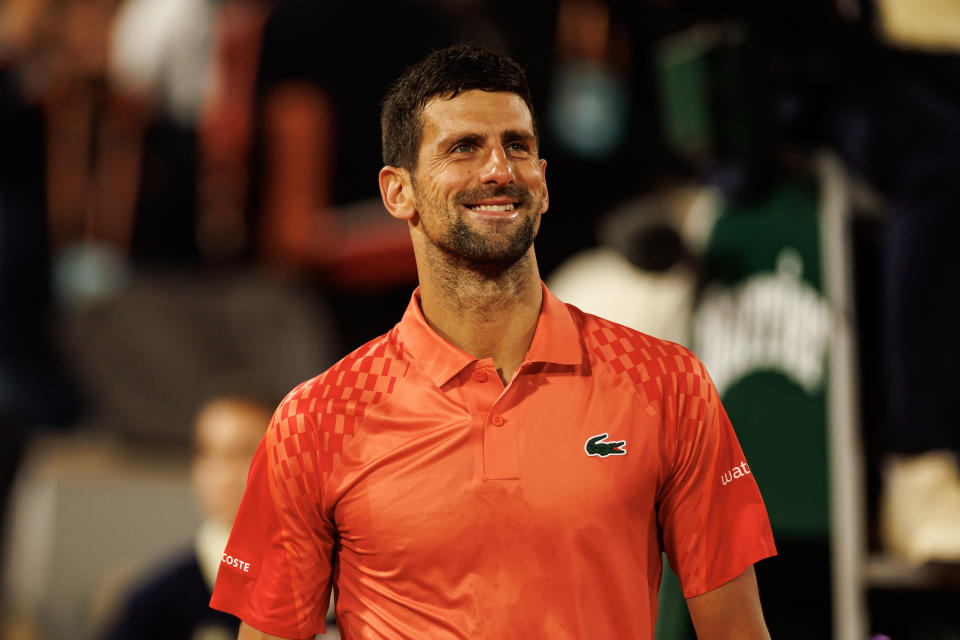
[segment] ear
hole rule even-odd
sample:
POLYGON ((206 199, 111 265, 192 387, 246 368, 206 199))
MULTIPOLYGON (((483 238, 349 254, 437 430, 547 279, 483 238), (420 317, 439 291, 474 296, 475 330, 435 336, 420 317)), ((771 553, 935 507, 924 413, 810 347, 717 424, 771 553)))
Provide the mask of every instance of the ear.
POLYGON ((544 159, 540 159, 541 179, 543 191, 543 200, 540 212, 541 215, 547 212, 549 205, 549 196, 546 181, 546 173, 547 161, 544 159))
POLYGON ((402 220, 410 220, 417 214, 413 194, 413 190, 408 170, 387 165, 379 171, 379 184, 382 199, 385 207, 392 216, 402 220))

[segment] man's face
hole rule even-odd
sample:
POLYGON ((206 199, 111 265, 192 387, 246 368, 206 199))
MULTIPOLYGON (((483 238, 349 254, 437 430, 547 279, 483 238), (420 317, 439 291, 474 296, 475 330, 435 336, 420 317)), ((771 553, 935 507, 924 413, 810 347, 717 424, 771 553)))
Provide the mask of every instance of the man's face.
POLYGON ((416 169, 412 177, 415 203, 422 230, 429 242, 447 254, 461 259, 468 264, 495 267, 512 265, 529 250, 539 227, 540 217, 547 209, 548 201, 544 174, 546 163, 538 157, 531 115, 524 101, 517 94, 471 90, 450 99, 435 98, 426 105, 422 114, 423 132, 416 169))

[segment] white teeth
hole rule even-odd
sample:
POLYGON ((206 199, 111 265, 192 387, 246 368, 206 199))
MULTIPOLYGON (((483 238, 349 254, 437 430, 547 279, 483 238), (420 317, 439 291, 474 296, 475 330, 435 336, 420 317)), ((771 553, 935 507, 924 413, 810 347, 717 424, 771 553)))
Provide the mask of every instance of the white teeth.
POLYGON ((477 211, 505 212, 514 210, 515 207, 513 203, 501 205, 476 205, 470 206, 471 209, 477 211))

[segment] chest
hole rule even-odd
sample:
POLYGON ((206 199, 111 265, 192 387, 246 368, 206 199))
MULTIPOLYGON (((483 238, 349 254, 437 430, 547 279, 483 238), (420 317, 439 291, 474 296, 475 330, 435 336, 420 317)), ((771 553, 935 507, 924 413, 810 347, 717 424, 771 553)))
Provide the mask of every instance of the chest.
POLYGON ((333 516, 345 551, 360 554, 385 571, 399 563, 454 566, 471 556, 511 557, 514 565, 570 550, 584 532, 609 527, 647 532, 653 521, 662 455, 661 408, 642 402, 633 388, 599 376, 585 376, 570 368, 520 373, 506 389, 482 364, 464 374, 463 383, 442 391, 425 384, 408 386, 370 414, 344 449, 341 464, 331 477, 333 516))

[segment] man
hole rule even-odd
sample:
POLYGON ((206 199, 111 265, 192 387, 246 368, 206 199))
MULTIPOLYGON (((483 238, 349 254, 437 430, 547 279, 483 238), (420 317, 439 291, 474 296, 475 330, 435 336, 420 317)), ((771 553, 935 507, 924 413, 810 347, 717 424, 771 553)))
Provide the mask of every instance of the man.
POLYGON ((549 203, 530 97, 522 70, 511 60, 477 49, 458 47, 435 52, 402 76, 385 99, 382 116, 384 166, 379 175, 386 210, 409 225, 421 281, 400 324, 293 391, 280 406, 251 467, 249 485, 232 532, 211 604, 242 618, 240 638, 306 638, 324 630, 327 595, 335 586, 338 625, 344 638, 653 638, 662 548, 680 577, 700 638, 767 638, 751 564, 775 553, 763 503, 713 386, 699 361, 680 347, 586 314, 553 298, 540 281, 532 242, 549 203))

